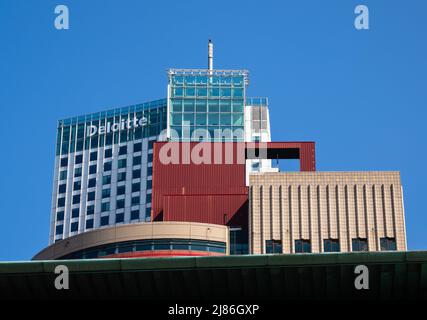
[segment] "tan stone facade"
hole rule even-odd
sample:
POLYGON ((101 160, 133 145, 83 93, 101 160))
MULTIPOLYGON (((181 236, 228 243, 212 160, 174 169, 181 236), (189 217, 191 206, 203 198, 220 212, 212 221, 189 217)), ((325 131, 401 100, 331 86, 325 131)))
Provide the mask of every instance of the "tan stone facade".
POLYGON ((217 241, 226 243, 228 255, 229 251, 229 231, 227 226, 213 224, 186 222, 156 222, 152 223, 148 223, 126 224, 113 227, 102 228, 76 235, 54 244, 44 249, 35 256, 32 260, 48 260, 57 259, 70 253, 89 248, 109 244, 135 240, 158 239, 189 239, 200 240, 217 241))
POLYGON ((406 239, 402 190, 399 172, 285 172, 281 173, 257 173, 251 174, 249 180, 250 188, 249 197, 250 201, 249 218, 249 252, 253 254, 267 253, 266 244, 268 240, 273 240, 280 245, 282 253, 295 253, 295 241, 302 239, 309 241, 313 253, 324 252, 325 239, 333 239, 339 243, 339 251, 344 252, 353 251, 353 239, 359 238, 366 242, 368 251, 380 251, 382 241, 395 241, 396 250, 406 251, 406 239))

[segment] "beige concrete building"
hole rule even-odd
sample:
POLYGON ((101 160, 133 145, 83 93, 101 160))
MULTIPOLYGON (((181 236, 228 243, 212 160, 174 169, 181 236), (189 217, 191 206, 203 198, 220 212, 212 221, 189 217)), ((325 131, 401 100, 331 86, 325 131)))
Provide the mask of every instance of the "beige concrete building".
POLYGON ((55 243, 44 249, 35 256, 33 260, 68 258, 92 258, 131 257, 152 256, 156 252, 155 256, 184 255, 224 255, 229 254, 229 231, 227 226, 212 224, 189 222, 156 222, 150 223, 125 224, 113 227, 102 228, 76 235, 55 243), (69 256, 71 254, 77 256, 69 256))
POLYGON ((273 253, 320 252, 334 252, 397 250, 406 250, 406 239, 403 200, 403 195, 399 172, 283 172, 281 173, 254 173, 250 175, 249 188, 249 252, 253 254, 273 253))

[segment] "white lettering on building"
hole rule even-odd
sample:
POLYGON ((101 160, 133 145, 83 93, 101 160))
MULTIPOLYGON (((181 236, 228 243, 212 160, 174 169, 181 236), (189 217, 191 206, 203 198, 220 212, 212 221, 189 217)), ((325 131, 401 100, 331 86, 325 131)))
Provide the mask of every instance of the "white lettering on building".
POLYGON ((94 125, 87 126, 86 136, 89 137, 93 136, 97 134, 102 134, 114 132, 122 130, 128 130, 134 128, 142 127, 147 126, 148 122, 147 118, 143 117, 139 119, 136 116, 132 119, 124 119, 120 122, 113 123, 109 122, 105 125, 98 126, 94 125))

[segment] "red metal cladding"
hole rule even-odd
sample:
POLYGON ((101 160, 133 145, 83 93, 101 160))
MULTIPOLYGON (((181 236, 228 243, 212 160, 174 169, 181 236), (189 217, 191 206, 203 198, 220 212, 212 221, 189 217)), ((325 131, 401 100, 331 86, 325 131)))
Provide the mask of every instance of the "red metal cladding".
POLYGON ((248 204, 248 197, 246 193, 244 194, 195 195, 173 196, 175 195, 164 196, 163 221, 177 221, 200 222, 233 226, 239 226, 246 225, 248 204))
MULTIPOLYGON (((168 142, 168 143, 154 143, 152 194, 152 221, 164 220, 165 196, 178 195, 184 196, 189 195, 242 195, 247 201, 247 189, 245 183, 245 172, 244 149, 243 150, 243 160, 238 158, 238 144, 234 143, 188 143, 168 142), (194 164, 194 157, 186 164, 185 153, 195 150, 201 150, 200 154, 209 153, 205 159, 209 163, 194 164), (168 162, 172 157, 172 152, 179 153, 178 163, 168 162), (232 161, 226 161, 226 152, 233 152, 232 161), (216 159, 218 152, 222 153, 222 157, 216 159), (165 154, 166 148, 170 148, 170 152, 165 154), (201 147, 206 149, 195 149, 201 147)), ((220 214, 222 222, 223 212, 219 214, 216 208, 205 205, 205 213, 200 208, 196 219, 195 208, 192 212, 193 222, 207 222, 213 220, 218 221, 220 214)), ((175 207, 168 206, 168 218, 176 217, 184 211, 190 202, 184 199, 174 202, 175 207)), ((226 208, 226 212, 231 212, 233 208, 226 208)))

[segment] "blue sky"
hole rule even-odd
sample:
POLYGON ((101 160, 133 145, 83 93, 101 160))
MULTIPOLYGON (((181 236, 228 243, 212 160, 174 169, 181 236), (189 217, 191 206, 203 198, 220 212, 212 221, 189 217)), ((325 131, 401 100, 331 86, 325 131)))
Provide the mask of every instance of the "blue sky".
POLYGON ((279 141, 308 140, 317 142, 317 169, 323 171, 400 170, 404 187, 408 247, 412 250, 427 249, 426 155, 427 83, 426 1, 363 0, 233 1, 109 1, 105 0, 77 1, 44 1, 0 0, 0 106, 1 114, 0 137, 2 141, 0 163, 0 260, 27 260, 47 244, 50 212, 56 123, 58 119, 166 97, 166 67, 206 68, 206 42, 209 37, 215 41, 215 68, 246 68, 250 70, 249 96, 269 96, 273 140, 279 141), (354 7, 359 4, 368 5, 370 12, 370 30, 358 31, 354 28, 354 7), (68 5, 70 12, 70 29, 59 31, 54 28, 54 7, 60 4, 68 5))

